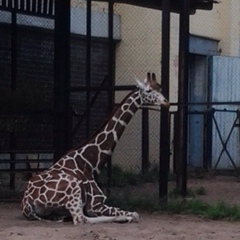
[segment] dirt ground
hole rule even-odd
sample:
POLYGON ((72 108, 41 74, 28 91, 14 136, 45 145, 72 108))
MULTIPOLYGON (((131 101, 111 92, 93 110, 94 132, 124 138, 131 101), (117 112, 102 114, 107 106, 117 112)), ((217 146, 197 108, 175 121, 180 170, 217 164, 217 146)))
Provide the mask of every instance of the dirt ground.
POLYGON ((240 233, 239 222, 216 221, 212 221, 192 216, 176 215, 161 215, 140 213, 141 218, 139 223, 121 224, 114 223, 96 224, 95 225, 87 224, 75 226, 70 222, 62 223, 31 221, 26 220, 21 214, 20 208, 20 204, 16 203, 0 203, 0 240, 47 240, 45 239, 59 240, 75 239, 82 240, 147 240, 203 240, 207 239, 228 240, 240 240, 240 233))
MULTIPOLYGON (((69 239, 86 240, 164 240, 207 240, 211 239, 222 240, 240 240, 240 222, 216 221, 208 220, 193 216, 185 215, 168 215, 140 213, 140 223, 120 224, 115 223, 97 224, 93 225, 89 224, 74 226, 71 222, 61 223, 50 222, 28 221, 22 216, 20 208, 20 203, 0 203, 0 240, 44 240, 48 239, 55 240, 65 240, 69 239)), ((238 178, 230 177, 211 177, 207 179, 190 179, 187 187, 194 191, 202 187, 205 191, 205 195, 195 196, 206 202, 211 203, 215 203, 219 201, 223 201, 229 204, 240 204, 240 182, 238 178)), ((148 194, 152 193, 153 198, 158 192, 153 193, 159 188, 157 185, 148 183, 143 189, 147 189, 148 194)), ((142 189, 135 189, 135 194, 143 194, 142 189)))

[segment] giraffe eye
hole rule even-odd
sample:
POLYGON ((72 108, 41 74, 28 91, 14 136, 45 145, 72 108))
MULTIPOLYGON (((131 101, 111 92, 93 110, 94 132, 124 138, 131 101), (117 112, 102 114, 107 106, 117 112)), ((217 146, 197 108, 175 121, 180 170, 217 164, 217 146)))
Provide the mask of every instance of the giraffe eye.
POLYGON ((145 91, 147 92, 145 93, 149 93, 153 90, 149 89, 145 91))

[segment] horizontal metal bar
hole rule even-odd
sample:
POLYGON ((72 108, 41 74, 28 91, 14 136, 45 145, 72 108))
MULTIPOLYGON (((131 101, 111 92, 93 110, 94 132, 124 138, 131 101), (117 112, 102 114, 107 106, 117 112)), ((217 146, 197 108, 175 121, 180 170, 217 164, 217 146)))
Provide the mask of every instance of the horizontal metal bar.
POLYGON ((234 113, 239 112, 239 110, 235 110, 221 109, 217 109, 213 108, 214 112, 229 112, 234 113))
MULTIPOLYGON (((216 112, 220 112, 235 113, 240 112, 240 110, 235 110, 221 109, 209 108, 211 109, 201 111, 197 110, 193 111, 189 111, 188 114, 193 115, 203 115, 208 112, 209 112, 209 110, 213 111, 213 113, 216 112)), ((170 111, 168 112, 173 115, 177 112, 175 111, 170 111)))
POLYGON ((95 86, 91 87, 81 86, 74 86, 70 87, 70 91, 72 92, 83 91, 97 91, 95 90, 110 91, 114 90, 117 91, 121 91, 132 90, 136 88, 136 85, 124 85, 120 86, 111 86, 113 87, 108 86, 104 87, 105 86, 99 87, 95 86))
POLYGON ((202 105, 209 105, 207 106, 212 105, 239 105, 240 108, 240 102, 200 102, 190 103, 184 104, 175 102, 171 102, 170 105, 173 106, 187 106, 202 105))
POLYGON ((17 164, 28 163, 47 163, 51 162, 50 163, 54 162, 54 159, 21 159, 17 160, 5 159, 1 159, 0 162, 0 164, 6 164, 10 163, 8 164, 13 163, 17 164))
POLYGON ((36 153, 34 154, 48 153, 53 154, 54 152, 54 150, 17 150, 7 149, 3 149, 5 150, 0 150, 0 154, 6 153, 10 153, 8 154, 13 153, 36 153))
POLYGON ((201 111, 195 110, 197 111, 189 111, 188 114, 193 115, 203 115, 208 111, 201 111))
POLYGON ((44 112, 46 113, 41 112, 27 111, 25 112, 21 111, 21 113, 3 113, 2 115, 0 111, 0 118, 4 118, 15 117, 17 118, 22 117, 39 116, 46 117, 53 116, 54 113, 49 111, 50 112, 44 112))
POLYGON ((32 169, 16 169, 12 170, 8 169, 0 169, 0 172, 9 173, 34 173, 41 172, 49 169, 45 168, 34 168, 32 169))

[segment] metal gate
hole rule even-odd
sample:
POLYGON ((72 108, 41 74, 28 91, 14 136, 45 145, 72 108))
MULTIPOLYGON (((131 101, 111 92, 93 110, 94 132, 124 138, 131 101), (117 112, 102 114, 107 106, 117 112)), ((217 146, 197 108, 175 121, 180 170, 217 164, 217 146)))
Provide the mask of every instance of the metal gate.
POLYGON ((240 58, 232 57, 214 56, 212 59, 212 101, 214 102, 227 103, 218 106, 213 104, 212 108, 216 108, 213 120, 212 141, 212 166, 216 169, 236 169, 240 167, 240 146, 239 111, 240 93, 239 95, 240 83, 239 79, 240 73, 240 58))
POLYGON ((193 79, 190 94, 190 99, 194 100, 189 104, 189 140, 188 144, 189 148, 189 166, 197 168, 211 168, 215 171, 220 170, 236 170, 240 167, 239 156, 240 152, 239 119, 239 111, 240 95, 238 90, 240 86, 239 76, 240 72, 240 58, 234 57, 215 56, 206 58, 206 57, 197 56, 198 68, 202 66, 205 70, 193 77, 193 79))

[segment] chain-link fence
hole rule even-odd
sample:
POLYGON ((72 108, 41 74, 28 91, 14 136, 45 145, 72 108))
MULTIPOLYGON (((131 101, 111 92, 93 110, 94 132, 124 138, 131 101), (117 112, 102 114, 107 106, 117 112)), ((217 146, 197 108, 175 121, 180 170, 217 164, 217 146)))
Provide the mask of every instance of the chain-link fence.
MULTIPOLYGON (((189 101, 188 128, 188 189, 193 195, 210 202, 221 200, 237 203, 237 177, 239 173, 239 108, 238 79, 240 66, 239 55, 239 39, 240 35, 238 13, 240 9, 240 2, 232 0, 216 4, 211 11, 198 10, 190 17, 189 74, 188 97, 189 101)), ((73 146, 75 147, 98 129, 104 119, 108 116, 110 107, 120 102, 128 93, 136 78, 144 80, 148 71, 155 72, 160 83, 161 81, 161 52, 162 31, 161 27, 162 11, 118 3, 113 4, 113 49, 111 53, 109 35, 109 4, 103 2, 91 1, 91 7, 87 6, 87 2, 71 0, 71 91, 70 96, 72 119, 73 146), (115 91, 112 98, 113 89, 108 89, 109 85, 118 86, 125 86, 126 91, 115 91), (109 62, 111 58, 114 78, 109 80, 109 62)), ((54 122, 52 116, 54 97, 54 17, 17 13, 0 9, 0 36, 1 40, 0 51, 0 62, 1 106, 1 145, 1 183, 0 187, 6 189, 20 182, 18 178, 5 172, 5 170, 26 169, 26 163, 20 166, 8 164, 8 160, 13 158, 20 161, 32 159, 53 159, 54 122), (13 155, 14 152, 21 155, 13 155)), ((160 116, 159 112, 149 111, 146 115, 139 109, 125 131, 115 150, 112 160, 111 183, 111 196, 138 199, 158 199, 159 183, 160 116), (142 126, 147 123, 149 127, 147 135, 142 126), (148 142, 147 153, 142 150, 148 142)), ((175 135, 177 125, 178 93, 179 14, 171 13, 170 47, 170 110, 170 172, 169 193, 174 193, 176 168, 178 159, 175 153, 176 142, 175 135)), ((110 179, 104 168, 99 180, 103 186, 110 179)))
POLYGON ((54 24, 51 3, 49 2, 47 8, 41 8, 40 2, 30 6, 26 1, 19 1, 16 7, 16 1, 0 1, 0 37, 1 41, 0 48, 0 103, 1 107, 0 116, 0 140, 1 144, 0 157, 0 180, 1 198, 5 199, 19 197, 19 192, 23 191, 26 181, 30 176, 28 172, 32 169, 44 168, 49 167, 53 157, 53 67, 54 52, 53 35, 54 24))

